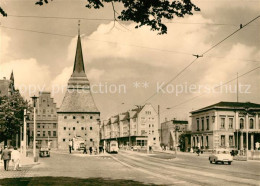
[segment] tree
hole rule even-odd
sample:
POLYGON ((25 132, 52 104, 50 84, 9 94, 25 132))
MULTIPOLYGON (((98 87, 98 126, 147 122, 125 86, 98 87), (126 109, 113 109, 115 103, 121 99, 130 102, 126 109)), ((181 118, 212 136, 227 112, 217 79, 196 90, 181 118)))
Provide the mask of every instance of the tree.
MULTIPOLYGON (((175 1, 169 0, 87 0, 86 8, 90 8, 99 9, 103 7, 105 3, 111 3, 114 13, 114 23, 119 20, 124 21, 132 21, 138 24, 135 27, 136 29, 145 25, 150 27, 152 31, 158 31, 158 34, 167 34, 167 29, 166 25, 162 23, 163 19, 171 20, 175 16, 179 17, 183 17, 186 15, 193 15, 192 11, 200 11, 199 7, 198 7, 191 2, 191 0, 173 0, 175 1), (114 3, 122 3, 124 7, 120 13, 117 12, 114 7, 114 3)), ((48 3, 49 0, 37 0, 36 4, 41 6, 48 3)), ((7 16, 7 14, 0 8, 0 12, 3 16, 7 16)))
POLYGON ((20 91, 15 91, 12 95, 8 96, 4 96, 0 97, 0 142, 4 141, 5 145, 7 144, 7 140, 12 138, 14 135, 18 134, 20 130, 20 126, 22 126, 23 122, 24 109, 28 109, 28 104, 21 96, 19 92, 20 91))

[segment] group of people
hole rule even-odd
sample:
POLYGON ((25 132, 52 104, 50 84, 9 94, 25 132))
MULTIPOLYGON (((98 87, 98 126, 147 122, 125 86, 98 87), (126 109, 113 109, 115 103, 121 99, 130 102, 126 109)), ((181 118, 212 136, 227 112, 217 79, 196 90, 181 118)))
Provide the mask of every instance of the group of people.
POLYGON ((5 146, 3 151, 2 149, 1 152, 1 160, 5 161, 4 162, 4 170, 7 171, 9 170, 9 163, 11 159, 14 164, 14 169, 12 170, 19 170, 20 162, 20 153, 17 149, 16 146, 13 151, 9 150, 7 146, 5 146))

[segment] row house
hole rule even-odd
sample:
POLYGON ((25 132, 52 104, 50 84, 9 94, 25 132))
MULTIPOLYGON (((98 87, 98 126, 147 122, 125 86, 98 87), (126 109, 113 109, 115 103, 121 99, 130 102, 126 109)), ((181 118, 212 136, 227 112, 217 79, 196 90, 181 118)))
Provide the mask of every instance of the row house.
POLYGON ((191 112, 191 116, 192 120, 191 129, 192 134, 191 139, 192 147, 197 147, 209 149, 222 148, 228 148, 233 149, 242 150, 246 149, 246 142, 248 141, 249 150, 255 150, 255 142, 260 142, 260 124, 259 120, 260 110, 260 104, 258 104, 247 102, 246 103, 240 102, 219 102, 219 103, 197 110, 191 112), (246 139, 246 135, 248 131, 248 139, 246 139))
POLYGON ((101 141, 117 140, 120 147, 127 146, 147 146, 147 144, 150 146, 155 146, 159 147, 158 119, 158 114, 151 104, 146 104, 136 108, 120 114, 111 117, 107 120, 103 121, 101 128, 101 141))
MULTIPOLYGON (((38 147, 46 147, 48 146, 52 148, 57 148, 58 144, 58 123, 57 112, 57 108, 56 104, 51 96, 51 92, 39 92, 39 97, 37 101, 36 110, 36 142, 38 147)), ((27 121, 27 126, 28 144, 31 148, 33 146, 34 126, 34 116, 32 111, 29 116, 29 121, 27 121)))

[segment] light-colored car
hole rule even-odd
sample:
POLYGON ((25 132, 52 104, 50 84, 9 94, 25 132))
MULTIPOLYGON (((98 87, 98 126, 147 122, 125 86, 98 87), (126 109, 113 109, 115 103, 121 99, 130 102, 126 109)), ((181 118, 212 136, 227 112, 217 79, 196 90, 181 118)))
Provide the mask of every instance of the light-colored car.
POLYGON ((231 155, 229 150, 225 149, 215 149, 217 150, 213 150, 213 152, 209 157, 210 164, 211 163, 213 163, 218 164, 216 163, 221 162, 222 164, 227 163, 228 163, 230 166, 233 160, 233 157, 231 155))

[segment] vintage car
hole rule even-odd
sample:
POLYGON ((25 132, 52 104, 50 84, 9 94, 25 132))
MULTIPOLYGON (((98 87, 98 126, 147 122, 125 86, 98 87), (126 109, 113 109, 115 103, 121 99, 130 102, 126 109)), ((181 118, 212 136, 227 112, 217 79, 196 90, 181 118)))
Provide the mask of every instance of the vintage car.
POLYGON ((45 147, 46 148, 41 147, 43 148, 40 148, 39 155, 41 157, 50 157, 50 152, 49 148, 45 147))
POLYGON ((216 163, 221 162, 222 164, 227 163, 228 163, 230 166, 233 160, 233 157, 231 155, 229 150, 225 149, 215 149, 217 150, 213 150, 213 152, 209 157, 210 164, 211 163, 213 163, 218 164, 216 163))

